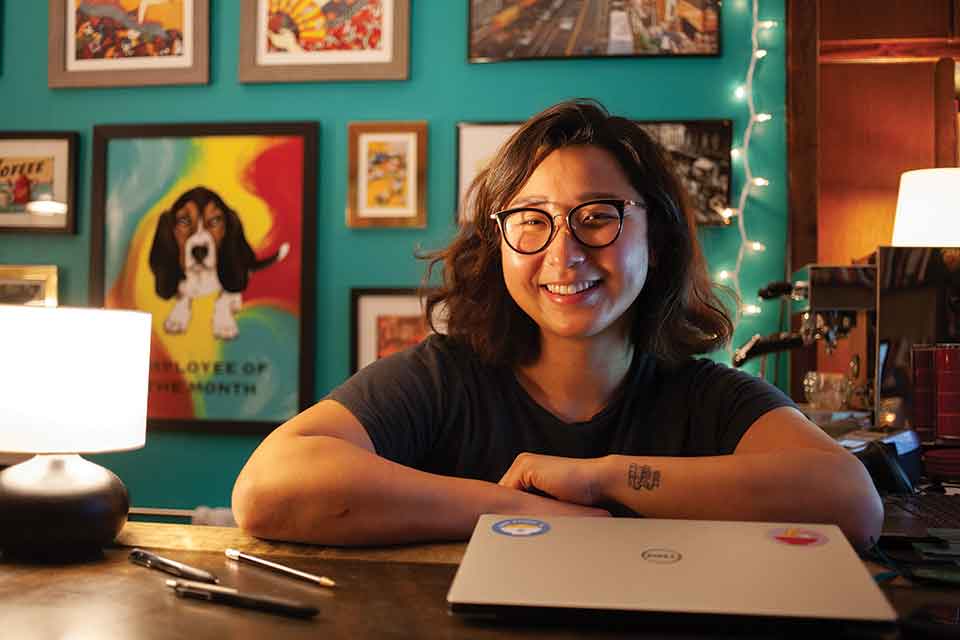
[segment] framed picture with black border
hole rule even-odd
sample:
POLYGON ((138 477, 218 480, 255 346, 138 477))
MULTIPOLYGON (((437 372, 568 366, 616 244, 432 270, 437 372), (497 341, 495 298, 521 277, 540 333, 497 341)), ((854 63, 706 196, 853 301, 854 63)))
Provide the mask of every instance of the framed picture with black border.
POLYGON ((189 430, 267 432, 312 403, 314 354, 315 229, 317 124, 309 122, 270 122, 264 123, 96 126, 94 130, 94 147, 90 282, 90 305, 145 311, 153 315, 148 424, 151 428, 189 430))
POLYGON ((509 60, 631 57, 720 56, 721 0, 679 0, 675 1, 635 0, 469 0, 468 35, 468 60, 473 63, 497 62, 509 60))
MULTIPOLYGON (((351 288, 351 355, 350 372, 354 373, 378 359, 414 346, 434 332, 425 316, 425 297, 430 290, 394 287, 390 288, 351 288)), ((433 324, 441 333, 445 330, 441 311, 435 311, 433 324)))
POLYGON ((691 209, 697 224, 707 226, 722 226, 730 223, 732 121, 722 119, 704 119, 700 120, 655 121, 637 121, 664 149, 673 161, 673 167, 686 196, 687 204, 691 209))
POLYGON ((75 167, 79 136, 76 132, 53 131, 1 131, 0 136, 0 232, 59 233, 76 233, 76 196, 75 167))

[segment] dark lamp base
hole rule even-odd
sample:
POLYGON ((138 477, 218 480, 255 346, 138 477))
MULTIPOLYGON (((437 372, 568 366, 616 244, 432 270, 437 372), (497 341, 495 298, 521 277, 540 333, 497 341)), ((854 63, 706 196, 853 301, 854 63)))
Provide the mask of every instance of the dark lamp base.
POLYGON ((6 558, 59 561, 74 559, 81 560, 100 556, 102 548, 112 542, 126 521, 129 506, 127 490, 118 477, 107 469, 75 455, 39 455, 0 472, 0 550, 6 558))

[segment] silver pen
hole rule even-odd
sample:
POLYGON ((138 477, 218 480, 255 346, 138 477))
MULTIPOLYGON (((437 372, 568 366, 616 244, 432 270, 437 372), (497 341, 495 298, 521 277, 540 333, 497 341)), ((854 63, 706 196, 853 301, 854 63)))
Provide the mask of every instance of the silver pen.
POLYGON ((214 584, 219 582, 216 576, 208 572, 152 553, 135 547, 129 554, 129 561, 150 568, 159 570, 175 576, 198 582, 212 583, 214 584))
POLYGON ((248 562, 255 565, 264 567, 290 576, 309 581, 324 587, 334 587, 336 584, 334 580, 324 576, 319 576, 288 567, 284 565, 259 558, 241 552, 237 550, 227 548, 224 553, 226 557, 235 560, 248 562))

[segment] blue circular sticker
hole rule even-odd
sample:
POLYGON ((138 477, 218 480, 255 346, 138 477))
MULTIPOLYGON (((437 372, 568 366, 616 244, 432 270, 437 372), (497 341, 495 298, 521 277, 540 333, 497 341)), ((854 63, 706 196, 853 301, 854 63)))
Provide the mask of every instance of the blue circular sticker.
POLYGON ((512 518, 499 521, 492 525, 493 531, 499 534, 514 537, 529 537, 544 534, 550 530, 550 525, 546 522, 540 520, 528 518, 512 518))

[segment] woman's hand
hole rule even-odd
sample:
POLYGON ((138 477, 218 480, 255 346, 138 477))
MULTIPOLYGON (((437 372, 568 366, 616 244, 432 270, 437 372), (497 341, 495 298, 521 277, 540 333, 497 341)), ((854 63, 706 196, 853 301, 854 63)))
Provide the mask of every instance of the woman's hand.
POLYGON ((522 490, 536 489, 558 500, 583 505, 592 505, 602 502, 606 499, 600 492, 601 482, 601 474, 604 469, 604 458, 584 459, 553 456, 528 453, 520 453, 511 466, 498 483, 502 486, 522 490))

